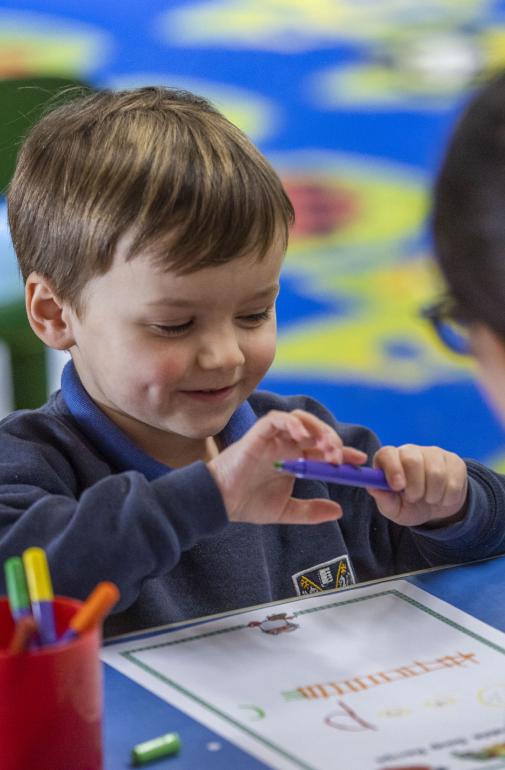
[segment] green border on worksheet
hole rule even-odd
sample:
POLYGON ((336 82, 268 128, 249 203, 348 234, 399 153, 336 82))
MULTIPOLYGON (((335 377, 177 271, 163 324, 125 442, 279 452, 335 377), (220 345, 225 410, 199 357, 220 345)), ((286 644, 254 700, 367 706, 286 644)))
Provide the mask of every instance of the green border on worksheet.
MULTIPOLYGON (((173 680, 166 677, 151 667, 136 658, 136 654, 142 652, 163 647, 169 647, 239 630, 246 628, 247 624, 240 624, 212 631, 199 633, 187 638, 166 641, 137 648, 133 651, 124 651, 120 653, 126 659, 165 684, 171 687, 231 725, 245 733, 292 763, 294 767, 304 770, 316 770, 318 769, 303 762, 249 728, 244 724, 209 703, 173 680)), ((299 617, 306 614, 318 612, 385 596, 392 595, 399 599, 403 600, 436 619, 476 640, 498 652, 505 655, 505 649, 491 641, 447 618, 435 611, 425 606, 418 601, 396 589, 391 589, 364 596, 338 601, 323 605, 293 612, 293 617, 299 617)))

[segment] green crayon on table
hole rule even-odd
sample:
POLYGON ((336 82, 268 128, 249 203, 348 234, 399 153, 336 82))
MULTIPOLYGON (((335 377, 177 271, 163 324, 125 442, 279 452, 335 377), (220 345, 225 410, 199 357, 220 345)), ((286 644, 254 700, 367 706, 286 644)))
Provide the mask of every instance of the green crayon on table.
POLYGON ((150 761, 173 755, 179 752, 181 745, 180 736, 176 733, 168 733, 158 737, 139 744, 132 749, 131 756, 133 765, 142 765, 150 761))

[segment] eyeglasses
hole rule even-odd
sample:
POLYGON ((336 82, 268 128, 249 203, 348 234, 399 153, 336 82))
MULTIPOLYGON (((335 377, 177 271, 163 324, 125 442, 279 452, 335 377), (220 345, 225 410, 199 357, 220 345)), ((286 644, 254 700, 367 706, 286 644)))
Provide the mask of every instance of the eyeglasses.
POLYGON ((459 308, 456 302, 450 296, 445 296, 440 300, 421 309, 420 315, 431 323, 438 337, 443 344, 454 353, 461 355, 470 355, 472 351, 469 338, 469 320, 459 308))

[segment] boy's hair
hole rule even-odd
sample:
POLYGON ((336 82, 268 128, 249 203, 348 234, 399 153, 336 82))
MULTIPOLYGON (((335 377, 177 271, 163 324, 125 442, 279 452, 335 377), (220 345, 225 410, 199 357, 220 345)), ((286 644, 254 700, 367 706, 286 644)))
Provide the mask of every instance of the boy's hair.
POLYGON ((145 87, 126 91, 104 90, 81 96, 52 110, 32 128, 21 149, 8 194, 9 221, 15 250, 24 279, 34 270, 50 281, 56 294, 79 311, 81 292, 90 278, 110 270, 118 240, 128 232, 133 236, 126 255, 128 259, 141 252, 149 254, 155 264, 182 274, 224 263, 251 252, 261 258, 279 237, 287 247, 288 230, 294 219, 293 208, 277 174, 248 138, 203 98, 184 91, 163 87, 145 87))
POLYGON ((434 194, 433 225, 435 253, 451 293, 464 317, 485 323, 501 336, 505 336, 505 72, 491 80, 473 97, 459 121, 451 139, 437 179, 434 194))

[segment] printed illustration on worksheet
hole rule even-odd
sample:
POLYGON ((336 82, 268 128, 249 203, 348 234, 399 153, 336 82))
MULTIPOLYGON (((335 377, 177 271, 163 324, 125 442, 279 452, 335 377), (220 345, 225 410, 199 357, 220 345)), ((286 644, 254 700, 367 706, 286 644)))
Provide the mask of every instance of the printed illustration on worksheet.
POLYGON ((401 579, 385 583, 357 588, 340 593, 321 594, 266 608, 258 608, 185 628, 111 646, 103 651, 104 660, 272 767, 280 769, 326 770, 337 765, 348 770, 505 770, 505 635, 401 579))

